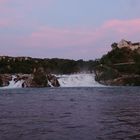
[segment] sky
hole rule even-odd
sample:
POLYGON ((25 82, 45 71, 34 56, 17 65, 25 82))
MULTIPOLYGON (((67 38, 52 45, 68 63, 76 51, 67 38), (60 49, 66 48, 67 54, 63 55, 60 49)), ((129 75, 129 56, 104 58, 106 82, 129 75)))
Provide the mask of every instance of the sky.
POLYGON ((104 54, 111 50, 111 44, 114 42, 118 42, 122 39, 129 40, 133 42, 140 42, 140 0, 0 0, 0 55, 17 56, 27 56, 39 58, 55 58, 82 59, 86 60, 100 58, 104 54))

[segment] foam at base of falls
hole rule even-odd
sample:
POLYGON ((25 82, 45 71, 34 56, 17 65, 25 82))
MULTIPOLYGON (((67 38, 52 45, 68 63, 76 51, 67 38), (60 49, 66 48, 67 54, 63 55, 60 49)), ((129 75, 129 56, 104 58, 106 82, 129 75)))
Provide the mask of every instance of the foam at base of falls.
POLYGON ((93 74, 73 74, 69 75, 57 75, 58 79, 59 82, 61 87, 98 87, 102 86, 102 85, 96 82, 95 79, 95 75, 93 74))
POLYGON ((9 80, 9 85, 1 88, 22 88, 22 86, 24 82, 24 80, 15 81, 15 80, 17 77, 16 76, 12 76, 12 80, 10 82, 9 80))
MULTIPOLYGON (((95 81, 95 75, 93 74, 72 74, 70 75, 56 75, 56 76, 58 79, 60 86, 61 87, 99 87, 104 86, 95 81)), ((14 79, 18 78, 16 76, 12 76, 12 80, 10 82, 9 80, 9 85, 1 88, 22 88, 24 81, 25 80, 21 80, 17 81, 14 79)), ((48 81, 48 84, 51 86, 49 87, 53 87, 50 81, 48 81)))

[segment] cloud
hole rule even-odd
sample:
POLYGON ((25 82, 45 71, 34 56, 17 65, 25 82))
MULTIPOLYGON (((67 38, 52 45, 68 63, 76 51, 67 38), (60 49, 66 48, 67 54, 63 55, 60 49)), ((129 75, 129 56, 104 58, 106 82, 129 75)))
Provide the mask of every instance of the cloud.
MULTIPOLYGON (((71 56, 75 58, 76 56, 83 57, 87 57, 98 56, 104 53, 110 49, 110 44, 115 41, 118 41, 123 38, 134 41, 139 41, 140 31, 140 19, 119 20, 117 19, 109 20, 105 22, 101 25, 97 27, 73 27, 69 28, 69 27, 62 27, 62 23, 66 26, 66 23, 63 23, 65 19, 61 19, 59 13, 58 16, 59 21, 57 21, 53 15, 52 9, 57 7, 56 3, 56 0, 0 0, 0 42, 2 47, 0 47, 0 52, 4 51, 5 47, 10 53, 12 47, 12 52, 20 52, 24 54, 28 54, 29 50, 30 50, 32 54, 36 55, 41 54, 48 56, 51 54, 51 56, 57 57, 57 54, 64 56, 71 56), (56 27, 50 26, 51 24, 61 26, 61 27, 56 27), (47 11, 50 14, 46 14, 47 11), (58 53, 54 53, 55 50, 58 53)), ((129 0, 134 5, 139 5, 139 0, 129 0)), ((69 26, 71 23, 72 17, 69 20, 69 26)), ((58 9, 54 9, 55 13, 58 9)), ((63 11, 65 8, 61 10, 63 11)))
POLYGON ((40 46, 44 47, 44 46, 52 48, 61 47, 76 46, 87 44, 89 42, 89 38, 87 41, 87 38, 94 36, 94 33, 86 30, 79 29, 59 28, 53 28, 45 26, 46 27, 42 27, 37 31, 32 33, 29 37, 25 38, 25 41, 23 42, 29 43, 29 46, 33 46, 37 47, 40 46))
POLYGON ((104 38, 110 37, 114 36, 114 39, 120 37, 118 38, 125 37, 130 37, 136 34, 140 33, 140 19, 135 19, 133 20, 111 20, 106 22, 101 26, 97 28, 89 28, 85 29, 81 28, 54 28, 46 26, 42 27, 41 27, 36 31, 31 33, 31 35, 25 38, 24 37, 24 42, 29 45, 27 46, 36 47, 46 47, 55 48, 60 47, 60 48, 73 46, 77 47, 94 45, 95 44, 100 41, 104 40, 104 38))
POLYGON ((116 32, 117 32, 121 34, 125 34, 130 35, 136 33, 140 31, 140 19, 134 19, 132 20, 112 20, 107 22, 102 26, 106 29, 113 29, 115 33, 116 32))
POLYGON ((7 18, 10 17, 11 14, 11 13, 13 13, 15 11, 11 6, 10 8, 9 2, 11 1, 5 0, 0 0, 0 19, 2 15, 4 18, 6 14, 7 15, 10 14, 9 17, 8 15, 7 18))
POLYGON ((32 29, 32 26, 36 25, 41 22, 38 20, 38 16, 37 18, 34 16, 33 18, 33 15, 36 15, 37 13, 41 15, 43 13, 39 12, 42 10, 44 12, 45 10, 46 12, 49 5, 53 3, 54 0, 21 0, 0 0, 0 27, 4 27, 9 25, 10 26, 14 29, 16 27, 18 28, 22 26, 23 28, 23 26, 28 28, 28 27, 32 29), (12 23, 12 26, 9 24, 12 23))
POLYGON ((18 52, 18 54, 23 55, 28 55, 42 57, 64 57, 77 59, 82 58, 95 58, 99 57, 106 52, 111 49, 110 47, 111 43, 120 41, 122 38, 133 41, 139 41, 140 31, 140 19, 124 20, 120 20, 114 19, 116 20, 111 20, 107 21, 101 25, 102 26, 96 28, 92 27, 86 28, 76 28, 78 27, 72 28, 68 28, 64 27, 60 28, 56 28, 47 26, 36 27, 33 32, 26 34, 23 36, 17 37, 17 35, 14 39, 14 35, 10 41, 4 43, 6 47, 9 48, 13 46, 12 52, 18 52))
POLYGON ((8 0, 0 0, 0 4, 3 4, 8 2, 8 0))
MULTIPOLYGON (((10 28, 9 29, 15 26, 16 28, 17 26, 17 21, 16 23, 15 18, 0 18, 0 28, 4 28, 2 29, 6 28, 10 28)), ((1 31, 0 33, 1 35, 1 31)))

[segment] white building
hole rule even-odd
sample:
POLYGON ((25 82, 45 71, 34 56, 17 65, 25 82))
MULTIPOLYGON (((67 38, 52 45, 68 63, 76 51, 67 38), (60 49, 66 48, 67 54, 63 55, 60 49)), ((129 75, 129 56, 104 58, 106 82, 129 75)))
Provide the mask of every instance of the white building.
POLYGON ((127 41, 123 39, 118 43, 118 48, 122 48, 126 47, 132 49, 130 50, 134 50, 140 48, 140 42, 134 43, 130 42, 132 41, 127 41))

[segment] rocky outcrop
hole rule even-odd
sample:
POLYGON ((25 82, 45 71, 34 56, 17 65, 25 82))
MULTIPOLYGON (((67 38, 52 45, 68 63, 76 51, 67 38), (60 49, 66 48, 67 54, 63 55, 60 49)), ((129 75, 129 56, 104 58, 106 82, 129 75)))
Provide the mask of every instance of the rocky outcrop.
POLYGON ((33 75, 31 74, 18 74, 14 76, 17 78, 14 78, 15 82, 23 80, 22 88, 23 87, 34 87, 33 84, 33 75))
POLYGON ((133 43, 130 41, 123 40, 119 43, 114 43, 111 45, 112 49, 112 50, 107 53, 108 54, 103 55, 99 62, 98 66, 96 66, 95 71, 96 76, 96 80, 101 83, 106 85, 121 86, 133 85, 134 86, 140 86, 140 44, 139 42, 135 43, 133 43))
POLYGON ((56 76, 49 74, 47 76, 48 80, 51 84, 52 86, 56 87, 60 87, 60 85, 56 77, 56 76))
POLYGON ((101 83, 101 82, 111 80, 116 78, 120 76, 119 72, 117 70, 104 65, 100 65, 98 66, 94 69, 95 75, 95 80, 101 83))
POLYGON ((8 86, 9 85, 9 81, 13 80, 12 79, 12 75, 8 74, 0 74, 0 86, 8 86))
POLYGON ((112 80, 110 83, 110 85, 123 86, 140 86, 140 75, 122 75, 122 76, 112 80))
POLYGON ((13 80, 16 84, 18 81, 22 81, 22 85, 23 89, 25 87, 59 87, 60 85, 56 77, 53 75, 52 74, 44 75, 42 75, 46 77, 44 79, 41 74, 37 75, 39 76, 37 77, 36 78, 34 74, 15 74, 14 77, 10 74, 1 74, 0 77, 0 86, 3 87, 7 86, 9 85, 9 81, 13 80))
POLYGON ((95 70, 95 80, 100 83, 104 85, 117 86, 140 86, 140 75, 132 74, 133 75, 127 74, 123 74, 118 72, 117 70, 107 66, 99 65, 101 66, 96 67, 95 70))

